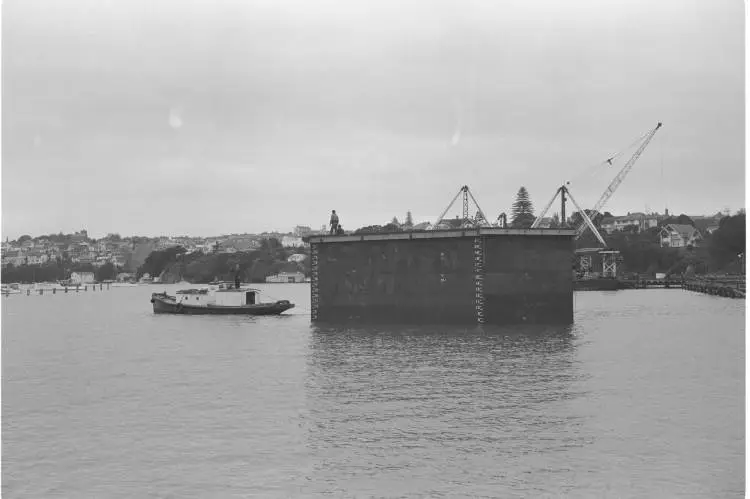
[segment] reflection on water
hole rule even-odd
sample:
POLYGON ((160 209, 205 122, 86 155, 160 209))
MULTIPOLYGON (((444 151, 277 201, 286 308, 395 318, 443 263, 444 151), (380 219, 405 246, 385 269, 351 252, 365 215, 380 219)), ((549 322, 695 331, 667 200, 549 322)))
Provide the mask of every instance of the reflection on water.
POLYGON ((523 327, 512 328, 440 329, 433 328, 343 329, 314 329, 310 341, 306 394, 311 419, 308 429, 310 447, 322 482, 333 484, 343 468, 359 470, 346 487, 387 495, 382 482, 409 483, 421 491, 433 479, 436 459, 450 459, 451 465, 442 469, 446 484, 455 484, 432 493, 459 493, 461 483, 507 483, 512 467, 502 466, 530 454, 555 452, 586 445, 591 436, 583 435, 581 416, 569 406, 572 399, 586 396, 576 385, 585 375, 576 359, 576 330, 572 327, 523 327), (494 463, 491 473, 487 474, 487 463, 494 463), (435 456, 435 447, 440 448, 440 457, 435 456))

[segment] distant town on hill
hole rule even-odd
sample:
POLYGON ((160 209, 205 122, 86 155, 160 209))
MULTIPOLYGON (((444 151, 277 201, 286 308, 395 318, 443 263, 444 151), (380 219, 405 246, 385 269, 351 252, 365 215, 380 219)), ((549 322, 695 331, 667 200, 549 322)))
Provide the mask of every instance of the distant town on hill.
MULTIPOLYGON (((270 253, 275 253, 262 272, 298 271, 309 275, 309 262, 304 262, 309 251, 305 236, 328 233, 328 226, 313 230, 310 226, 298 225, 292 231, 237 234, 206 237, 168 236, 151 237, 137 236, 122 237, 114 232, 96 240, 83 230, 70 234, 24 235, 15 240, 6 239, 2 244, 2 269, 4 281, 16 281, 65 279, 73 271, 91 271, 99 280, 141 277, 144 273, 165 272, 171 263, 190 262, 180 272, 171 267, 172 279, 185 278, 185 272, 204 281, 211 273, 230 274, 229 265, 240 266, 250 279, 263 279, 257 263, 270 253), (158 255, 169 255, 161 267, 148 267, 150 255, 155 262, 158 255), (197 270, 203 265, 214 266, 212 271, 197 270)), ((608 239, 608 245, 621 251, 627 267, 636 272, 675 271, 690 266, 709 271, 725 268, 744 254, 744 209, 733 216, 726 213, 694 216, 636 212, 614 215, 609 212, 590 214, 595 227, 608 239)), ((502 213, 496 220, 485 222, 479 212, 469 220, 445 219, 434 225, 430 222, 414 222, 409 211, 402 224, 396 216, 388 223, 363 227, 345 232, 357 234, 380 232, 416 231, 456 227, 481 222, 500 227, 529 227, 534 220, 530 202, 528 206, 516 206, 509 217, 502 213)), ((539 228, 553 228, 562 226, 558 214, 540 219, 539 228)), ((597 242, 589 232, 576 242, 578 247, 596 246, 597 242)), ((579 213, 573 212, 567 221, 567 226, 578 226, 583 220, 579 213)))

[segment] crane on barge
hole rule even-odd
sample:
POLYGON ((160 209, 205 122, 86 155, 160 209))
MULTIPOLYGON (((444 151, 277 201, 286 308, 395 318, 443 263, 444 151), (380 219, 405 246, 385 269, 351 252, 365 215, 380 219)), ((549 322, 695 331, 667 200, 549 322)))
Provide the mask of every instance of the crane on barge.
MULTIPOLYGON (((582 255, 582 267, 586 269, 590 267, 591 262, 590 257, 591 252, 597 252, 603 256, 603 274, 615 276, 616 272, 617 259, 619 251, 608 249, 605 241, 592 221, 600 212, 631 170, 635 163, 649 144, 658 130, 663 126, 660 121, 656 126, 639 139, 640 144, 634 153, 610 183, 589 213, 582 209, 575 200, 568 189, 569 182, 558 188, 553 197, 535 220, 531 227, 536 229, 559 194, 561 198, 561 222, 566 225, 565 209, 566 197, 572 201, 583 219, 576 229, 575 240, 579 239, 589 227, 603 248, 587 248, 576 251, 582 255)), ((619 153, 607 159, 604 163, 611 165, 619 153)))

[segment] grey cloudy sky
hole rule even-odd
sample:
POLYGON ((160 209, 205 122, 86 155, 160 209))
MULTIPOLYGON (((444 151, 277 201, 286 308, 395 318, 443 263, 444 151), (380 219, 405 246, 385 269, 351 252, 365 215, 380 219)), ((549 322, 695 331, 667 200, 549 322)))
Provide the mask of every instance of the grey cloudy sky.
POLYGON ((744 3, 738 0, 506 0, 502 1, 266 0, 5 0, 2 15, 3 100, 2 195, 3 237, 85 229, 92 233, 210 235, 323 225, 335 208, 345 229, 384 222, 411 209, 417 221, 438 215, 464 183, 469 185, 489 218, 509 209, 519 185, 525 185, 540 209, 562 181, 577 177, 570 187, 580 202, 591 207, 614 174, 612 170, 579 175, 663 120, 665 124, 606 209, 615 213, 652 209, 700 214, 744 207, 744 3))

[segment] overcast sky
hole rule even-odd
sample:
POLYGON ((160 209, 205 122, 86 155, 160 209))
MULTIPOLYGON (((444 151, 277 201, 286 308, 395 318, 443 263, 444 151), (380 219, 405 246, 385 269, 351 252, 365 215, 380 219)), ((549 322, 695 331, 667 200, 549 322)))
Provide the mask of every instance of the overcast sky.
POLYGON ((744 3, 739 0, 505 0, 501 1, 307 0, 4 0, 2 16, 2 227, 3 237, 87 229, 90 234, 192 235, 289 230, 298 223, 319 228, 336 208, 345 230, 383 222, 412 210, 416 222, 439 215, 463 184, 468 184, 489 218, 509 210, 519 186, 526 186, 537 209, 541 209, 563 180, 572 180, 571 191, 587 208, 593 205, 617 170, 600 168, 581 174, 662 121, 664 125, 606 208, 617 215, 646 209, 700 214, 744 207, 744 3))

